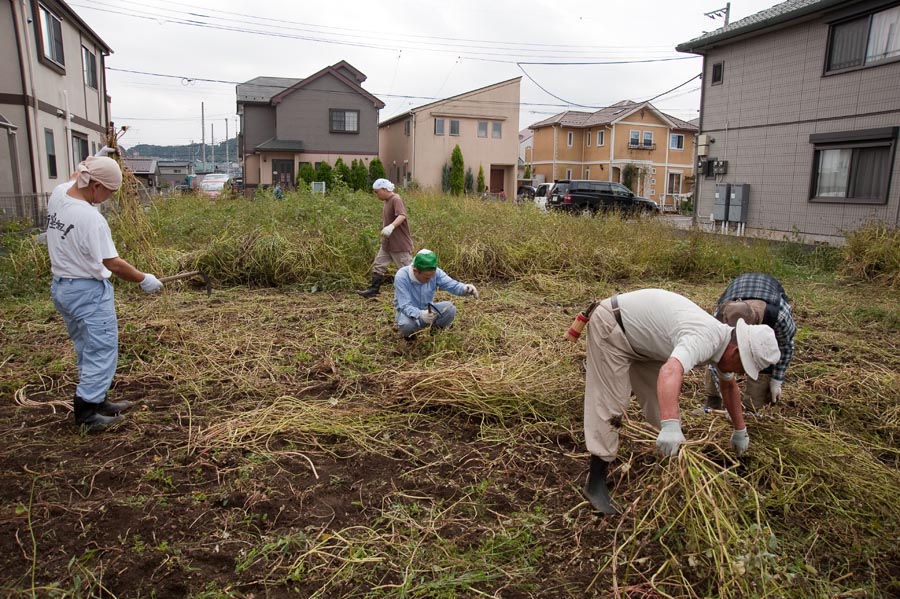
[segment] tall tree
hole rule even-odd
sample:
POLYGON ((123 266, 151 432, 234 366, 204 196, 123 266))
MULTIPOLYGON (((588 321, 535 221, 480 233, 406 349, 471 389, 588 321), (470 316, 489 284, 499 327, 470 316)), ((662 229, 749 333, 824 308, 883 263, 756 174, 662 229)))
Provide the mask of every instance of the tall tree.
POLYGON ((477 181, 477 189, 478 193, 483 193, 485 190, 485 179, 483 165, 480 165, 479 170, 477 181))
POLYGON ((473 173, 471 167, 466 169, 465 178, 465 190, 466 194, 472 193, 474 190, 474 178, 473 173))
POLYGON ((343 186, 350 186, 351 173, 350 169, 342 159, 341 157, 338 157, 333 168, 333 181, 335 186, 345 185, 343 186))
POLYGON ((464 192, 465 178, 465 166, 463 156, 458 143, 454 148, 451 157, 450 180, 450 190, 453 195, 460 195, 464 192))
POLYGON ((369 180, 368 182, 370 186, 376 179, 381 178, 386 178, 386 172, 383 164, 380 158, 376 157, 369 163, 369 180))

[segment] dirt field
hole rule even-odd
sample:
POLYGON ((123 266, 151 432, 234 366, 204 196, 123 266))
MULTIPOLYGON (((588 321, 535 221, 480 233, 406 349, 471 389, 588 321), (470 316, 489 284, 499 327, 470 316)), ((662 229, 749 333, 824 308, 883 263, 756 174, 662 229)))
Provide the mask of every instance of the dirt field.
MULTIPOLYGON (((120 364, 111 399, 137 402, 123 424, 101 435, 78 435, 68 407, 77 377, 72 348, 49 300, 7 307, 0 330, 3 398, 0 414, 0 589, 10 597, 274 597, 661 597, 667 587, 674 596, 716 596, 733 576, 704 566, 704 548, 686 548, 679 581, 654 578, 665 564, 666 523, 640 529, 659 490, 642 487, 644 480, 665 481, 675 467, 656 457, 650 432, 635 411, 610 481, 628 511, 622 518, 596 517, 579 495, 587 464, 581 424, 583 342, 575 347, 559 340, 586 298, 540 283, 482 286, 482 301, 460 300, 457 327, 407 343, 395 338, 389 291, 370 303, 351 295, 219 288, 209 299, 199 290, 182 285, 155 299, 126 291, 119 294, 120 364)), ((761 431, 778 427, 777 417, 800 415, 816 425, 866 437, 884 467, 898 470, 898 383, 900 311, 895 297, 886 291, 825 281, 789 281, 801 329, 783 404, 772 412, 769 424, 750 421, 751 453, 737 465, 739 475, 779 466, 754 460, 754 449, 769 445, 761 431), (864 400, 880 408, 873 416, 844 410, 864 400)), ((828 529, 827 505, 763 506, 781 543, 769 568, 747 566, 748 575, 774 577, 801 596, 823 587, 842 597, 900 597, 900 552, 885 545, 892 523, 860 507, 858 534, 841 553, 828 529), (806 547, 806 558, 789 552, 806 547), (795 525, 796 539, 784 538, 795 525)), ((682 400, 687 435, 698 455, 729 464, 727 425, 721 418, 687 413, 702 403, 699 373, 690 375, 682 400)), ((653 281, 711 307, 720 287, 653 281)), ((810 475, 798 471, 796 495, 810 475)))

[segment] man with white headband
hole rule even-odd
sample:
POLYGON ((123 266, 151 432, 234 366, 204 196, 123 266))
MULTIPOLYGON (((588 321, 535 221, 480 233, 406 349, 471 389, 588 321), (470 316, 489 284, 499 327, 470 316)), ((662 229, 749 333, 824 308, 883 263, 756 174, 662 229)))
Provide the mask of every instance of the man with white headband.
POLYGON ((373 189, 377 197, 384 203, 382 216, 381 245, 373 263, 371 285, 367 288, 355 292, 365 298, 373 298, 378 294, 381 286, 385 281, 385 276, 388 265, 393 261, 398 269, 410 264, 412 260, 412 254, 413 244, 404 203, 400 195, 394 193, 394 184, 386 178, 379 178, 373 184, 373 189))
POLYGON ((108 223, 97 208, 119 188, 122 182, 122 172, 116 161, 107 157, 92 156, 79 164, 72 179, 56 187, 52 193, 48 204, 47 239, 52 274, 51 295, 54 305, 63 318, 77 355, 79 379, 74 398, 75 423, 89 432, 102 430, 122 419, 120 413, 131 407, 131 402, 109 402, 106 397, 116 369, 118 346, 117 320, 112 286, 108 278, 113 274, 127 281, 138 283, 145 292, 154 293, 164 286, 154 275, 141 272, 118 255, 108 223))

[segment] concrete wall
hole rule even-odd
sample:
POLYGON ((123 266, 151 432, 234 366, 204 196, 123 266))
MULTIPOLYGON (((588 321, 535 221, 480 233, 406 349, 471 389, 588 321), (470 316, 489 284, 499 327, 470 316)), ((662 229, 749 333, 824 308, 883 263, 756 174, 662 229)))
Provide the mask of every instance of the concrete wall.
POLYGON ((795 230, 806 239, 841 243, 843 233, 877 219, 897 227, 900 208, 900 158, 895 154, 887 205, 830 204, 809 202, 814 153, 809 137, 813 133, 841 132, 900 125, 900 61, 827 76, 823 74, 829 30, 824 18, 794 26, 712 50, 704 59, 704 96, 702 108, 702 132, 713 137, 708 156, 728 160, 728 173, 713 180, 698 178, 700 189, 697 213, 701 222, 708 221, 714 202, 715 181, 751 184, 748 232, 778 238, 793 235, 795 230), (711 85, 711 65, 721 62, 724 66, 722 85, 711 85))
POLYGON ((378 110, 372 101, 331 74, 326 74, 285 97, 276 107, 276 136, 282 140, 302 140, 304 151, 315 153, 360 153, 373 155, 378 153, 378 110), (359 110, 359 133, 330 133, 330 109, 359 110))

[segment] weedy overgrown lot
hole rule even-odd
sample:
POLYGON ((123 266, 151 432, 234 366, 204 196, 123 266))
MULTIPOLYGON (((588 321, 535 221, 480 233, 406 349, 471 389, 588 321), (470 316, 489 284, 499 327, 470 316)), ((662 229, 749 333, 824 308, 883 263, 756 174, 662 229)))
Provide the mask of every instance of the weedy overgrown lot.
POLYGON ((871 227, 851 236, 843 250, 757 242, 676 230, 661 219, 580 218, 540 213, 532 207, 411 193, 406 199, 416 246, 435 250, 448 274, 480 286, 481 300, 457 299, 458 320, 451 330, 405 343, 394 332, 391 288, 369 302, 351 292, 364 284, 380 231, 380 203, 370 195, 339 192, 213 201, 187 196, 162 200, 142 209, 123 198, 110 214, 118 249, 131 262, 160 276, 203 267, 215 283, 212 297, 192 282, 173 283, 158 297, 117 282, 121 358, 111 398, 137 401, 121 427, 96 436, 77 433, 69 408, 77 377, 73 350, 49 298, 49 266, 45 248, 23 233, 5 232, 0 259, 0 434, 0 589, 4 596, 62 598, 279 597, 554 598, 884 598, 900 596, 900 317, 897 232, 871 227), (587 464, 582 428, 584 342, 567 344, 561 335, 590 299, 652 285, 683 293, 709 310, 731 277, 746 271, 768 271, 782 279, 793 302, 800 332, 782 403, 749 420, 751 451, 737 459, 729 448, 729 422, 698 410, 704 400, 701 372, 689 374, 680 403, 688 442, 676 460, 657 457, 654 433, 634 410, 624 424, 622 451, 609 480, 626 513, 617 519, 595 515, 579 495, 587 464))

